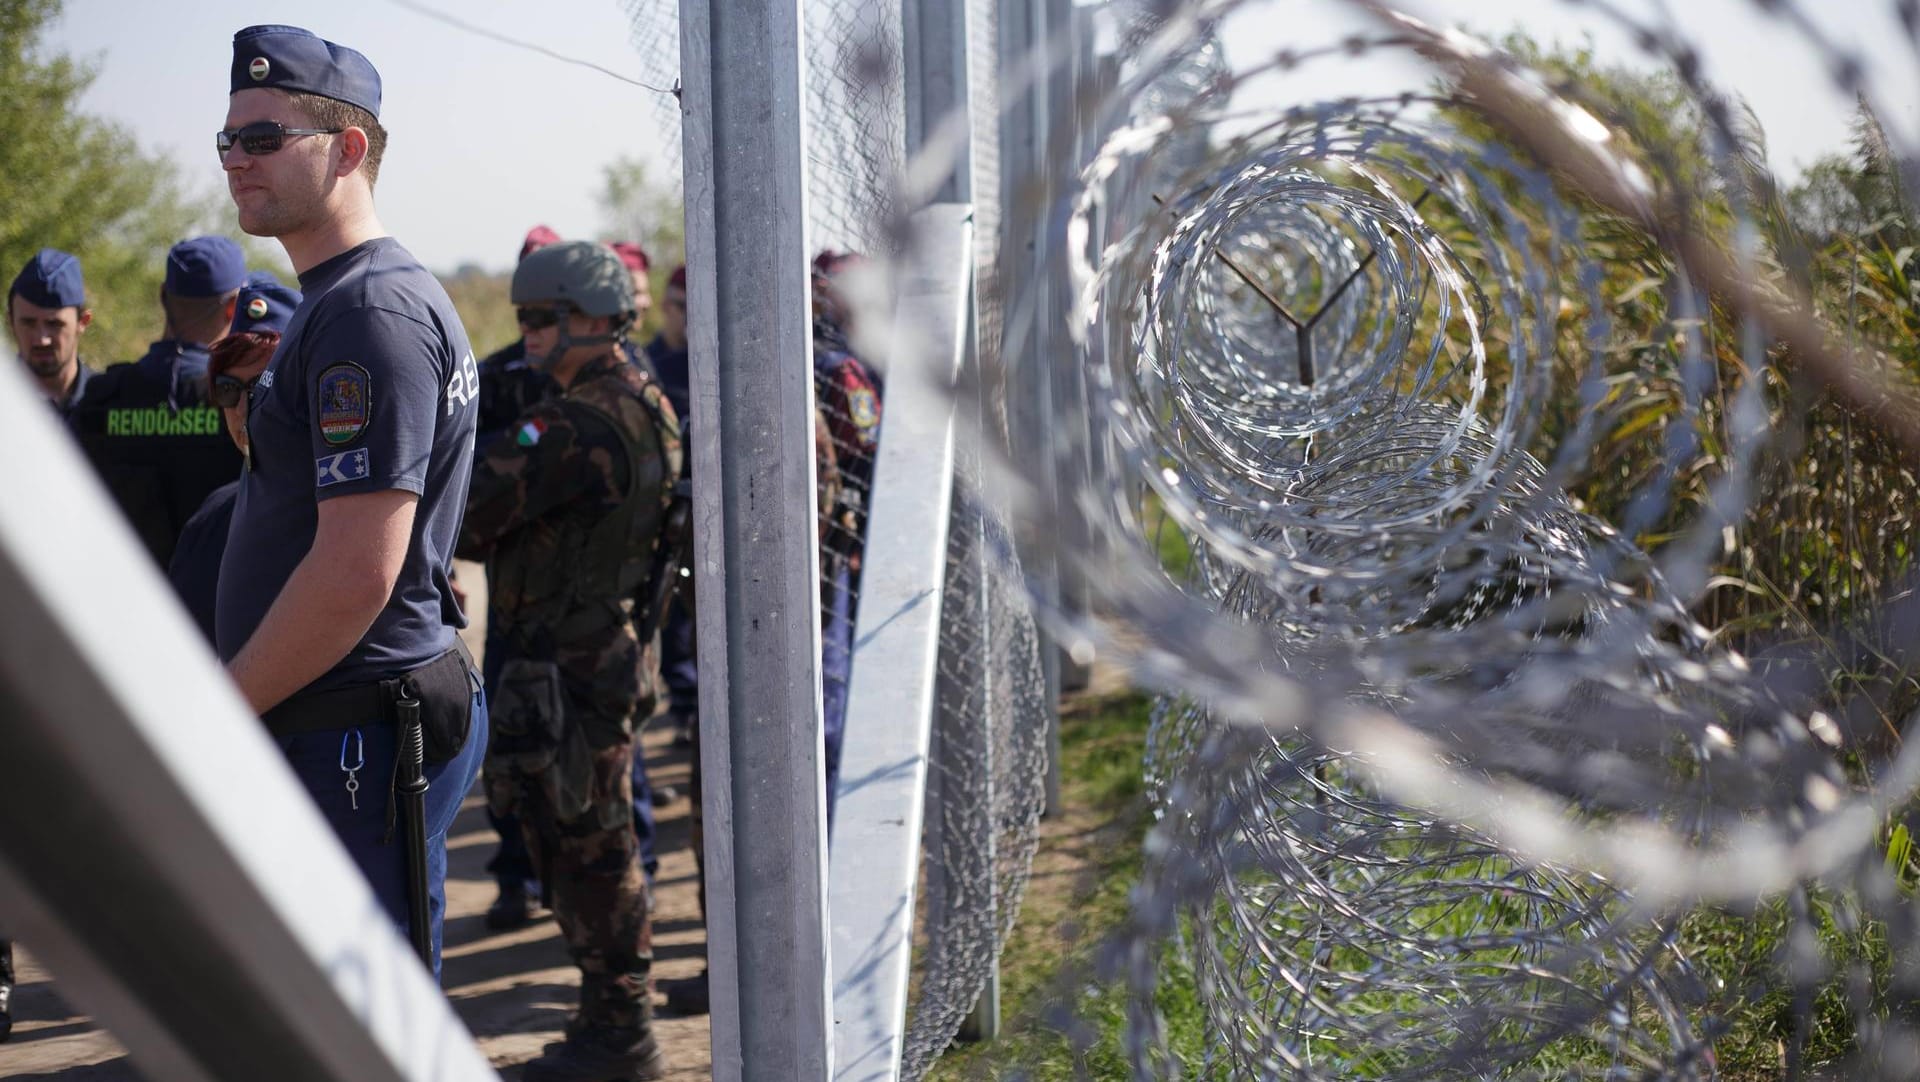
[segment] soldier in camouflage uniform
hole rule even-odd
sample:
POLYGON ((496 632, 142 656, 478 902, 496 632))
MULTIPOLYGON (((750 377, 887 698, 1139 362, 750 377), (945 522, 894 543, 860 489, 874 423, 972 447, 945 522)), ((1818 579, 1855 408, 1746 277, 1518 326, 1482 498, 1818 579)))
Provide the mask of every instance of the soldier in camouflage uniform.
POLYGON ((635 317, 632 282, 618 257, 601 244, 570 242, 542 248, 519 265, 510 291, 532 356, 563 390, 530 408, 475 466, 459 555, 489 561, 490 619, 512 647, 492 704, 495 729, 484 772, 489 803, 496 814, 517 813, 556 918, 582 973, 581 1009, 565 1040, 525 1068, 529 1080, 658 1078, 665 1067, 650 1030, 650 936, 647 889, 636 855, 630 776, 637 720, 652 712, 651 689, 640 682, 643 645, 633 628, 634 598, 644 589, 682 455, 677 420, 658 384, 624 359, 621 347, 635 317))

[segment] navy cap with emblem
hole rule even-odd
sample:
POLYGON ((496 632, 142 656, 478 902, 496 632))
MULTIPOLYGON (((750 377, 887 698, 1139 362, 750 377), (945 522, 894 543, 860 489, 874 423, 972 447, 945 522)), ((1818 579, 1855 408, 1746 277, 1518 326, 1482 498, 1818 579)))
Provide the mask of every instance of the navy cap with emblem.
POLYGON ((371 62, 358 51, 329 42, 304 29, 283 25, 258 25, 245 28, 235 33, 230 81, 230 94, 251 88, 268 88, 315 94, 360 107, 377 118, 381 101, 381 79, 371 62))
POLYGON ((269 277, 266 283, 251 283, 242 288, 237 300, 231 333, 268 332, 284 333, 294 311, 302 301, 301 293, 269 277))
POLYGON ((238 289, 248 281, 244 254, 236 243, 224 236, 204 236, 181 241, 169 250, 164 286, 170 295, 182 297, 218 297, 238 289))
POLYGON ((52 248, 43 248, 29 260, 13 281, 9 296, 18 296, 32 304, 45 308, 85 307, 85 289, 80 261, 72 254, 52 248))

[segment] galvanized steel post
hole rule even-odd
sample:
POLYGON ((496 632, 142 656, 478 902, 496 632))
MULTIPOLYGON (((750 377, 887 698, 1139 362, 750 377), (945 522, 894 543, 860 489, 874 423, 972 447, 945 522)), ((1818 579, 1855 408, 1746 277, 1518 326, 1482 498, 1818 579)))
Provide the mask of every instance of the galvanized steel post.
POLYGON ((713 995, 713 1075, 716 1080, 826 1079, 831 1073, 831 1053, 817 542, 806 188, 805 66, 800 0, 682 0, 681 15, 695 526, 710 981, 713 995))

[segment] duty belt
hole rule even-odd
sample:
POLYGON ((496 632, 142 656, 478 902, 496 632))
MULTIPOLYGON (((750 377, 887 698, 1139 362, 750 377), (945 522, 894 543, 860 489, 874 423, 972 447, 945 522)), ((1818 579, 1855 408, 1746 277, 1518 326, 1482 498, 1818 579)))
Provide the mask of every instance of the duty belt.
POLYGON ((297 694, 265 712, 261 718, 271 734, 278 737, 371 724, 392 724, 396 719, 394 704, 403 686, 412 681, 415 675, 433 666, 458 664, 469 670, 475 667, 465 643, 456 636, 454 648, 399 677, 329 690, 297 694))

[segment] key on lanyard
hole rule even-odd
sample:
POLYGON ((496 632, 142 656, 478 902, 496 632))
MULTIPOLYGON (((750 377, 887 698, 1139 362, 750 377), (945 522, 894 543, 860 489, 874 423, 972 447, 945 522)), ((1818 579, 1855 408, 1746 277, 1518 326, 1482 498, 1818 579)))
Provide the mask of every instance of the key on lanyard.
POLYGON ((347 775, 345 786, 352 803, 352 809, 357 811, 357 791, 360 786, 354 775, 364 766, 364 743, 360 730, 354 728, 343 735, 340 756, 340 767, 347 775), (350 766, 348 760, 348 750, 350 743, 354 750, 354 762, 350 766))

